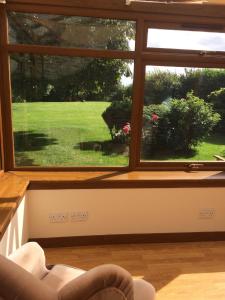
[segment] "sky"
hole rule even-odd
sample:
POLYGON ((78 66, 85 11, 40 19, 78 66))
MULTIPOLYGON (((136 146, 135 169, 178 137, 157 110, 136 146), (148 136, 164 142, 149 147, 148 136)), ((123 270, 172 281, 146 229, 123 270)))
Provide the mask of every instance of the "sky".
POLYGON ((225 33, 207 32, 194 31, 178 30, 153 29, 152 29, 148 29, 148 39, 147 46, 150 47, 164 48, 179 49, 202 50, 221 51, 225 51, 225 33))
MULTIPOLYGON (((148 36, 147 47, 151 48, 152 47, 160 48, 181 49, 195 50, 216 51, 225 51, 225 33, 206 32, 194 31, 178 30, 156 29, 148 29, 148 36)), ((167 67, 151 66, 147 66, 145 71, 149 72, 153 71, 157 69, 164 70, 168 69, 169 71, 181 74, 184 73, 185 68, 179 67, 167 67)), ((125 85, 128 85, 132 83, 132 78, 123 77, 121 82, 125 85)), ((129 43, 133 45, 134 41, 132 41, 129 43)), ((134 68, 130 65, 131 70, 134 68)))

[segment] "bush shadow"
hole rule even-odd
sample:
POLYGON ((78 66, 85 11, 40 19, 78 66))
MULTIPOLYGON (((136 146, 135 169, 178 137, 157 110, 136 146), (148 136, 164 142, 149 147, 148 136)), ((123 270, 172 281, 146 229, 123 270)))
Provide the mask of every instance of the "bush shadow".
POLYGON ((204 142, 205 142, 216 145, 225 145, 225 137, 221 134, 215 134, 213 135, 212 135, 204 140, 204 142))
POLYGON ((149 153, 143 150, 142 151, 142 159, 145 160, 156 160, 165 161, 179 159, 189 159, 193 157, 197 154, 197 150, 196 149, 192 149, 187 152, 180 151, 174 152, 170 151, 160 150, 154 153, 149 153))
POLYGON ((28 156, 21 152, 17 152, 16 154, 15 152, 15 163, 17 167, 32 166, 39 166, 36 164, 34 164, 34 160, 28 157, 28 156))
POLYGON ((129 146, 124 144, 116 143, 115 143, 110 140, 106 141, 93 141, 81 142, 74 146, 74 150, 78 148, 83 151, 97 151, 102 152, 103 155, 120 155, 118 154, 128 155, 129 150, 129 146))
POLYGON ((39 151, 43 149, 47 146, 49 145, 53 145, 57 144, 57 139, 51 138, 49 138, 46 134, 42 133, 38 133, 31 131, 16 131, 18 132, 14 132, 14 138, 15 152, 34 151, 39 151))

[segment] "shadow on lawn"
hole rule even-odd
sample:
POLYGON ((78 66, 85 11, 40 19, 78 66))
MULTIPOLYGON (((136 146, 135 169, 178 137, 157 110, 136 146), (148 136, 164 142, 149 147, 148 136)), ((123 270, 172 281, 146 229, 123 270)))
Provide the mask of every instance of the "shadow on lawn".
POLYGON ((26 155, 23 153, 21 152, 17 153, 19 152, 15 153, 15 160, 16 166, 20 167, 29 166, 39 166, 36 164, 34 164, 34 160, 30 158, 26 155))
POLYGON ((225 138, 221 133, 221 135, 219 134, 215 134, 211 136, 206 139, 205 139, 204 143, 205 142, 216 145, 225 145, 225 138))
POLYGON ((25 152, 30 152, 42 150, 45 147, 52 144, 57 144, 56 141, 58 140, 51 138, 47 138, 49 137, 45 134, 41 133, 35 133, 31 131, 18 131, 14 133, 15 157, 15 161, 17 166, 39 166, 36 164, 34 164, 34 159, 30 158, 25 152))
POLYGON ((18 132, 14 132, 14 136, 15 152, 34 151, 38 151, 49 145, 53 145, 57 144, 57 140, 53 138, 49 138, 46 134, 40 133, 35 133, 31 131, 16 131, 18 132))
POLYGON ((179 159, 189 159, 195 156, 197 152, 197 149, 191 149, 190 151, 186 152, 174 152, 170 151, 160 150, 155 153, 151 154, 146 152, 147 151, 142 151, 142 155, 141 156, 143 160, 159 160, 163 161, 179 159))
POLYGON ((81 142, 74 146, 74 150, 75 149, 79 148, 80 150, 87 151, 99 151, 103 153, 103 155, 120 155, 118 154, 128 155, 129 150, 129 146, 128 146, 124 144, 114 143, 110 140, 108 141, 93 141, 81 142))

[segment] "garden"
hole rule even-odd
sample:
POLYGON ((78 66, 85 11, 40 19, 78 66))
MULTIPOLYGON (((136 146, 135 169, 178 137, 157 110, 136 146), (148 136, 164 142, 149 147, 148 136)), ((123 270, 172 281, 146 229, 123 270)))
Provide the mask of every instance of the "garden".
MULTIPOLYGON (((128 164, 129 145, 132 132, 131 119, 132 102, 131 98, 132 86, 120 87, 109 101, 66 101, 62 102, 46 101, 40 102, 20 100, 13 102, 13 118, 16 164, 20 166, 28 165, 41 166, 124 166, 128 164)), ((141 159, 151 161, 159 160, 166 161, 180 161, 184 160, 191 161, 215 160, 215 155, 225 156, 225 87, 221 88, 225 81, 225 71, 215 69, 191 69, 175 76, 168 71, 155 71, 146 76, 141 145, 141 159)))
MULTIPOLYGON (((174 161, 185 160, 215 160, 215 155, 225 156, 225 70, 221 69, 146 66, 144 99, 139 99, 143 104, 142 124, 131 124, 133 71, 134 59, 118 59, 71 56, 24 53, 10 54, 10 68, 11 72, 13 124, 15 158, 16 166, 128 166, 129 148, 132 132, 132 126, 138 126, 141 134, 141 160, 149 161, 162 160, 174 161)), ((83 17, 62 16, 10 12, 8 17, 9 25, 9 43, 53 46, 57 48, 64 47, 68 48, 73 47, 93 49, 127 51, 134 50, 135 32, 135 22, 131 21, 83 17)))

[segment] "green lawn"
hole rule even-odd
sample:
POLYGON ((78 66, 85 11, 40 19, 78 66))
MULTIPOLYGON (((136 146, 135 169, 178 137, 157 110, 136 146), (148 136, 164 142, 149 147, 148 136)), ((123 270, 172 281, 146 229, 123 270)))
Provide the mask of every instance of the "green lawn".
POLYGON ((106 147, 102 147, 102 142, 106 141, 110 142, 111 138, 107 127, 101 116, 102 113, 110 103, 106 102, 38 102, 34 103, 13 103, 13 123, 15 142, 15 150, 16 164, 20 166, 28 165, 47 166, 122 166, 129 164, 127 155, 106 151, 106 147))
POLYGON ((155 161, 159 160, 168 161, 166 160, 173 161, 216 161, 214 155, 217 155, 225 157, 225 136, 220 135, 216 134, 208 138, 197 146, 195 150, 194 150, 190 153, 186 155, 182 154, 164 153, 159 153, 153 157, 152 157, 151 161, 155 161))
MULTIPOLYGON (((128 163, 128 156, 120 149, 112 149, 111 138, 107 127, 101 116, 102 113, 110 103, 107 102, 41 102, 37 103, 13 103, 13 123, 15 142, 15 150, 16 164, 19 166, 28 166, 32 165, 41 166, 126 166, 128 163)), ((186 156, 170 154, 160 153, 156 156, 152 157, 152 160, 169 160, 173 161, 190 160, 200 161, 205 160, 215 160, 214 155, 225 156, 225 136, 216 135, 207 139, 196 148, 196 151, 186 156)))

